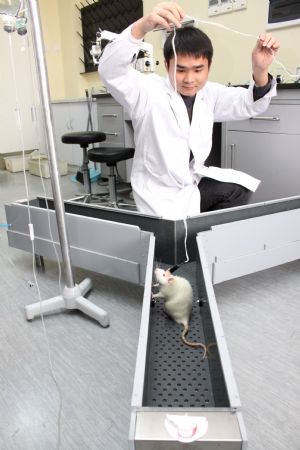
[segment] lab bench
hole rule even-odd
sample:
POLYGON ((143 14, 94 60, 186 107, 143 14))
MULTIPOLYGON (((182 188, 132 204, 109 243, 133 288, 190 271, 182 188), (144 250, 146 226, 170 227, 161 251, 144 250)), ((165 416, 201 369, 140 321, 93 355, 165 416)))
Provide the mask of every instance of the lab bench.
MULTIPOLYGON (((103 131, 106 135, 106 140, 99 144, 99 147, 122 147, 127 148, 134 147, 134 134, 131 119, 122 106, 108 93, 102 94, 94 94, 93 97, 96 101, 96 105, 97 117, 96 124, 98 131, 103 131)), ((132 165, 132 159, 131 159, 118 163, 118 171, 120 175, 126 182, 130 182, 131 169, 132 165)), ((101 172, 104 177, 107 173, 107 169, 105 165, 101 165, 101 172)))
MULTIPOLYGON (((251 202, 264 201, 300 194, 300 179, 298 170, 300 159, 300 129, 298 125, 298 120, 300 109, 300 83, 277 84, 278 95, 272 99, 270 106, 264 114, 247 120, 230 122, 214 125, 212 150, 205 164, 232 168, 243 171, 258 178, 262 181, 251 202)), ((94 129, 105 132, 107 139, 98 146, 119 147, 134 147, 134 134, 132 124, 129 116, 121 105, 108 93, 93 94, 92 113, 94 129)), ((61 143, 61 134, 86 129, 88 111, 85 98, 52 102, 54 120, 56 135, 56 143, 59 157, 71 164, 82 165, 82 155, 79 148, 61 143)), ((128 160, 118 164, 119 174, 129 183, 132 164, 132 160, 128 160)), ((102 165, 101 170, 104 177, 107 169, 102 165)))
MULTIPOLYGON (((300 83, 291 83, 289 84, 278 84, 277 96, 273 98, 269 107, 265 113, 247 120, 227 122, 222 124, 216 123, 213 130, 213 147, 205 165, 211 165, 240 170, 262 180, 256 192, 251 196, 251 203, 295 196, 300 193, 300 129, 299 125, 300 107, 300 83)), ((123 107, 118 104, 109 93, 94 95, 97 106, 97 120, 98 130, 103 131, 107 134, 107 139, 100 146, 134 146, 133 130, 130 118, 124 111, 123 107)), ((125 180, 130 182, 132 159, 121 164, 120 171, 125 180)))
POLYGON ((278 84, 277 96, 272 98, 269 108, 263 114, 246 120, 227 122, 222 125, 222 154, 221 161, 222 167, 231 168, 245 172, 261 180, 261 184, 251 198, 251 203, 270 200, 298 195, 300 191, 300 129, 299 125, 300 109, 300 84, 278 84))

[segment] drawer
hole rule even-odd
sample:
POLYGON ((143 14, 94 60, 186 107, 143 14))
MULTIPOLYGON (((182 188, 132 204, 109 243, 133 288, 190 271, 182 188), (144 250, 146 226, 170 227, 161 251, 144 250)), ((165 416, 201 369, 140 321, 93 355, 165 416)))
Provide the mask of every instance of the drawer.
POLYGON ((300 134, 299 118, 300 114, 300 105, 275 104, 271 104, 266 112, 255 117, 246 120, 227 122, 226 126, 227 130, 242 131, 264 132, 273 133, 296 134, 300 134))
POLYGON ((242 133, 238 131, 229 131, 227 137, 227 167, 242 171, 259 179, 261 182, 257 190, 251 197, 251 203, 278 199, 293 196, 298 196, 300 193, 300 136, 281 134, 276 135, 268 133, 242 133))
POLYGON ((106 143, 118 145, 124 145, 124 135, 123 112, 123 107, 116 105, 102 105, 98 109, 98 129, 106 134, 106 143))
POLYGON ((100 143, 99 146, 100 147, 125 147, 124 133, 112 132, 108 132, 106 128, 106 140, 100 143))

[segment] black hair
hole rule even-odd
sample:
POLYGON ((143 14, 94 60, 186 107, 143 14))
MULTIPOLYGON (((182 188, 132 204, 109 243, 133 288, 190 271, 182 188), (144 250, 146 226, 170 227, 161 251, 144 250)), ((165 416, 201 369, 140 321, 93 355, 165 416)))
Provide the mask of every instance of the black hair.
MULTIPOLYGON (((177 54, 184 55, 190 55, 196 57, 200 57, 207 58, 208 62, 208 66, 210 66, 212 60, 213 52, 213 47, 210 38, 202 31, 200 29, 189 26, 176 29, 175 44, 175 49, 177 54)), ((174 53, 172 44, 172 40, 174 36, 174 31, 168 35, 168 36, 165 42, 163 51, 165 60, 169 67, 170 60, 174 57, 174 53)))

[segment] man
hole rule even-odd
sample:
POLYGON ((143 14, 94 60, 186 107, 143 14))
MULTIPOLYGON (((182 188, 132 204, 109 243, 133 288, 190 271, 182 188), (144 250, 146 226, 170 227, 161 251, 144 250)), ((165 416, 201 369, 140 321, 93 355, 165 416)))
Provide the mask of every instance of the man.
POLYGON ((135 201, 139 211, 146 214, 156 215, 173 220, 181 219, 200 213, 200 192, 204 190, 202 203, 208 203, 206 210, 215 208, 233 206, 250 190, 255 191, 260 181, 241 172, 213 167, 205 167, 204 163, 211 150, 213 122, 244 119, 263 112, 267 109, 272 96, 276 94, 275 81, 268 75, 268 69, 279 46, 278 42, 270 35, 260 36, 252 54, 253 79, 248 89, 228 87, 207 81, 213 53, 211 42, 205 34, 196 28, 181 28, 180 22, 185 15, 178 3, 166 2, 157 5, 150 14, 143 17, 121 33, 115 40, 106 47, 99 64, 99 73, 112 95, 130 114, 134 128, 135 150, 131 181, 135 201), (165 62, 168 73, 167 80, 154 74, 145 75, 133 69, 131 64, 138 53, 141 41, 147 33, 158 27, 163 27, 170 30, 177 26, 174 44, 172 36, 167 39, 164 49, 165 62), (211 200, 221 185, 221 195, 229 186, 229 192, 212 202, 205 200, 207 193, 211 200), (213 188, 206 180, 218 185, 218 189, 213 188), (172 46, 175 45, 176 55, 172 46))

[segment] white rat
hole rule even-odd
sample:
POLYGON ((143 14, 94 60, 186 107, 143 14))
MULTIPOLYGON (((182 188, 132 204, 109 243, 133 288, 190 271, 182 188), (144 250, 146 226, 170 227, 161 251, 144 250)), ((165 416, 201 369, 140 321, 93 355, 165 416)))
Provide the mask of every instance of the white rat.
POLYGON ((152 294, 152 298, 160 297, 164 299, 164 307, 165 311, 175 322, 183 325, 184 327, 181 337, 182 342, 189 346, 203 349, 204 351, 203 360, 206 355, 206 347, 204 344, 196 342, 191 342, 186 339, 186 336, 189 330, 189 321, 192 309, 193 292, 192 287, 189 281, 182 277, 172 275, 170 271, 159 268, 156 268, 154 272, 158 283, 154 286, 159 286, 159 292, 156 294, 152 294))

